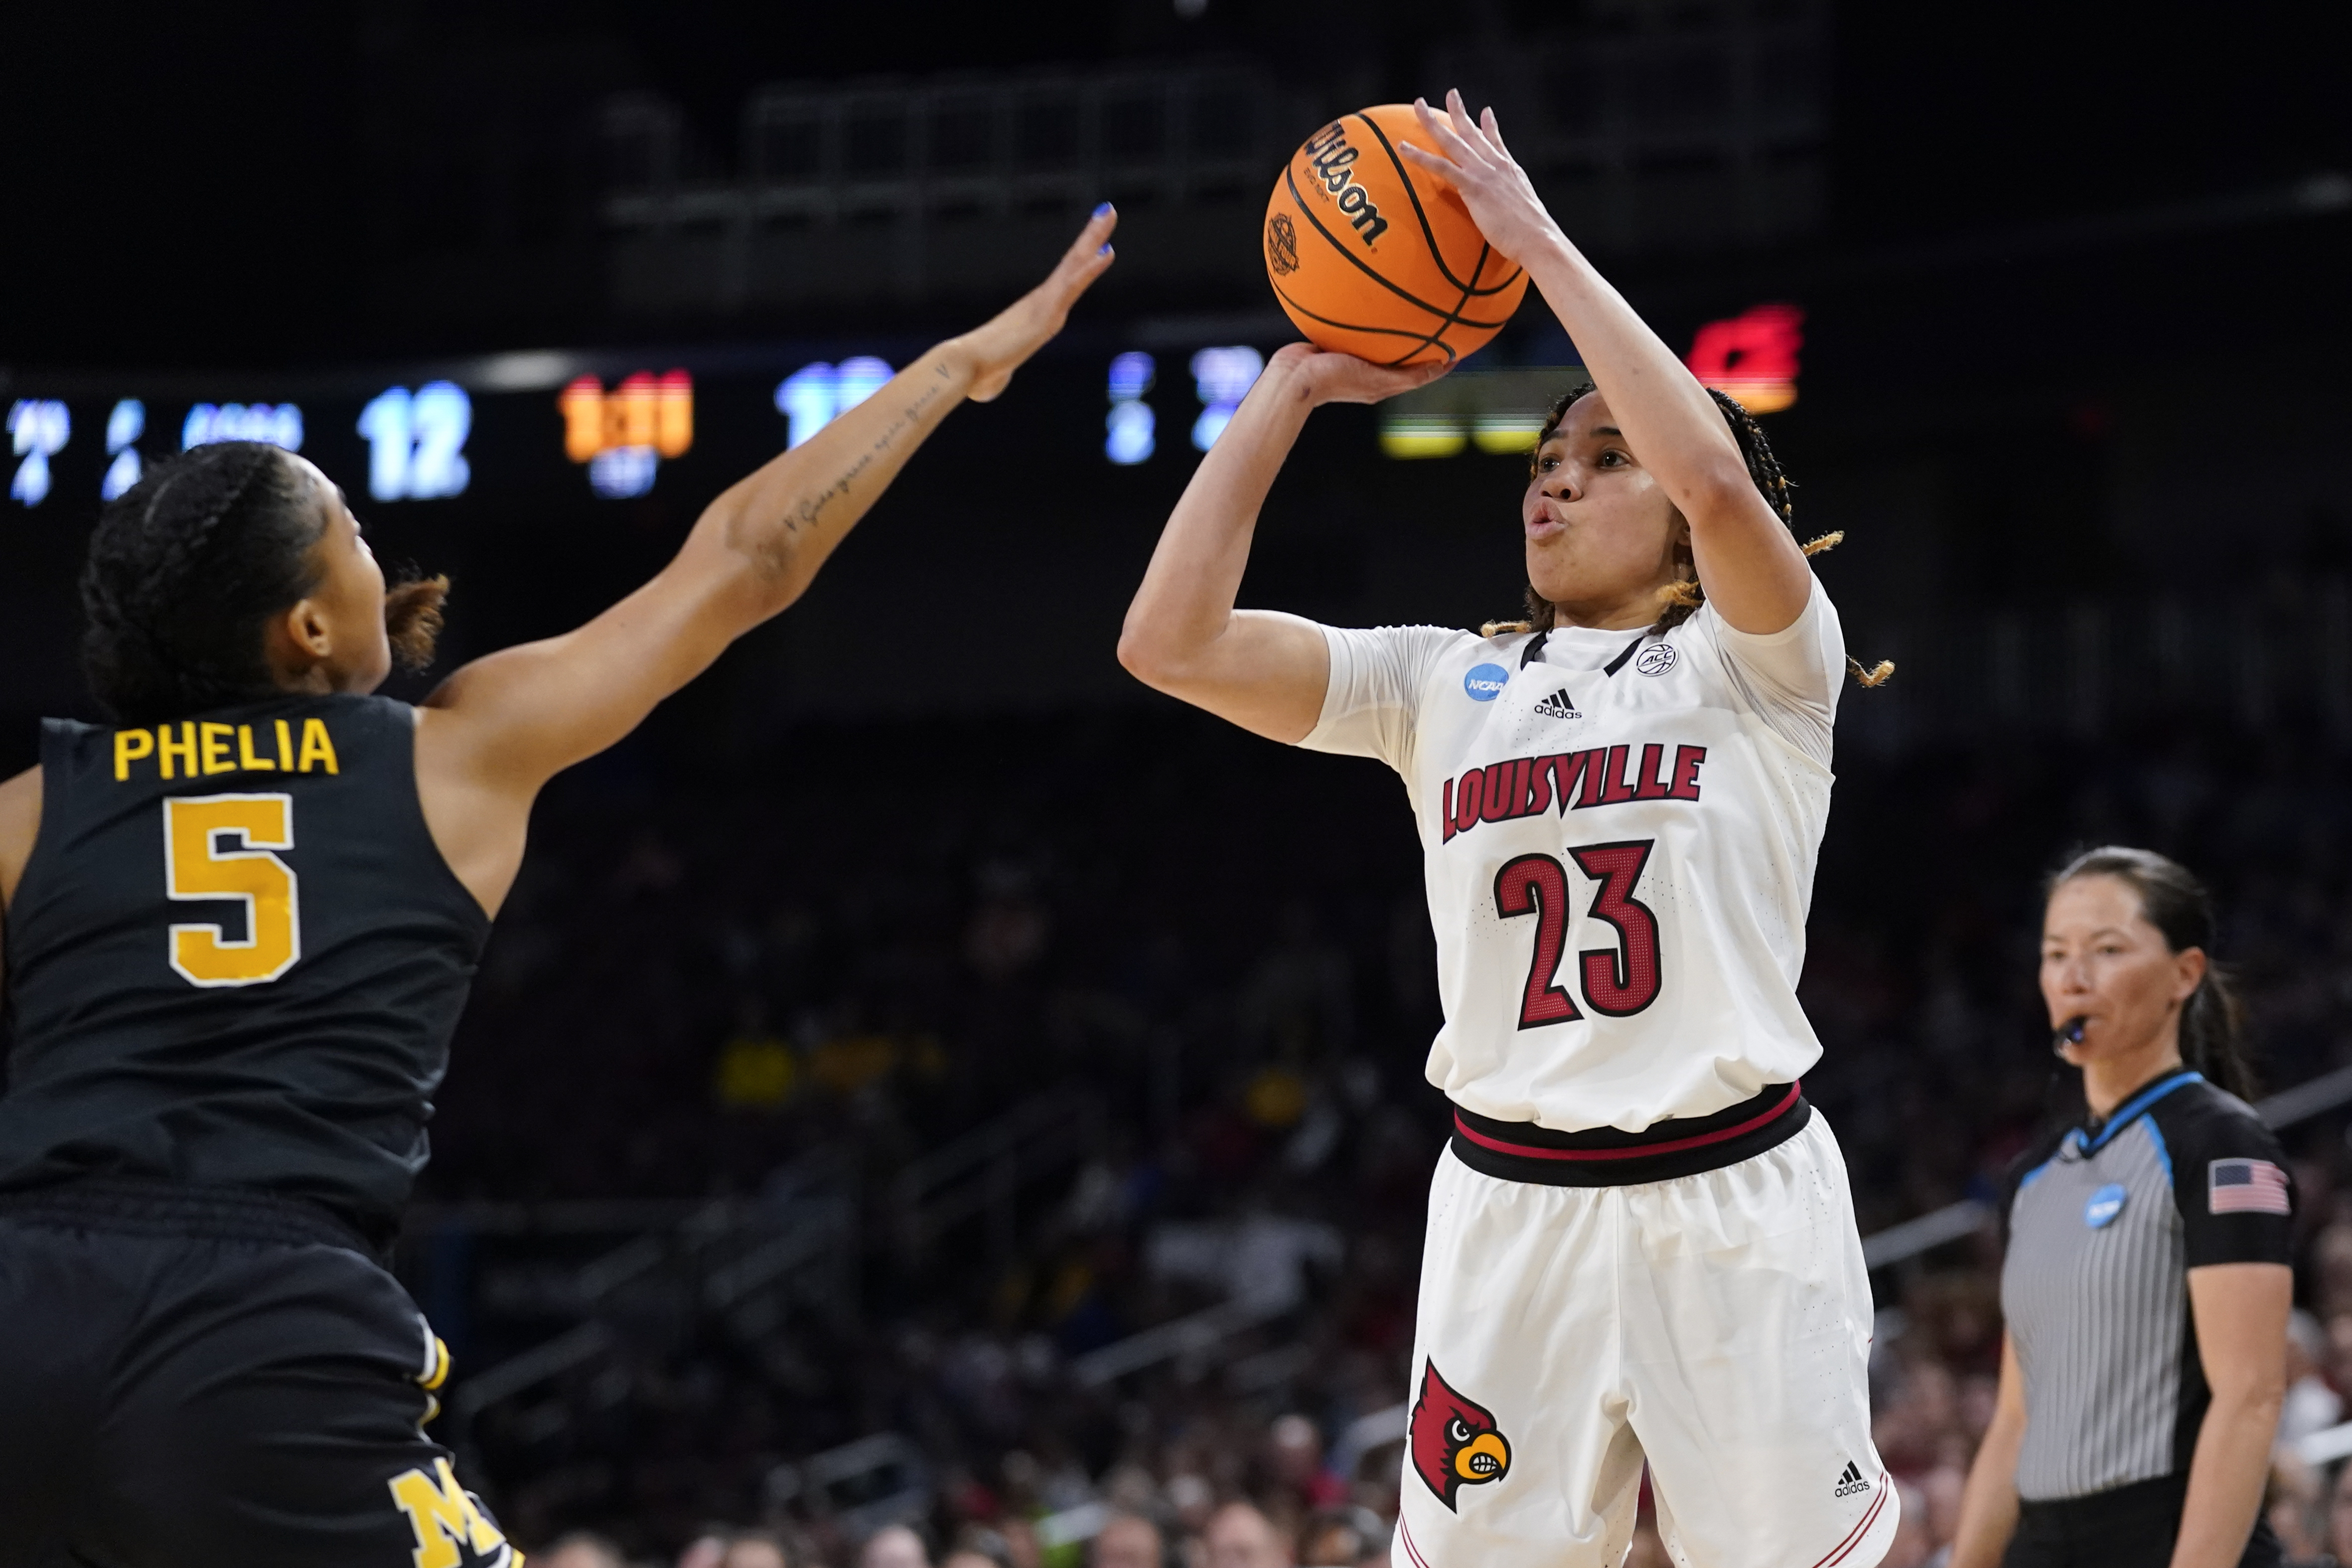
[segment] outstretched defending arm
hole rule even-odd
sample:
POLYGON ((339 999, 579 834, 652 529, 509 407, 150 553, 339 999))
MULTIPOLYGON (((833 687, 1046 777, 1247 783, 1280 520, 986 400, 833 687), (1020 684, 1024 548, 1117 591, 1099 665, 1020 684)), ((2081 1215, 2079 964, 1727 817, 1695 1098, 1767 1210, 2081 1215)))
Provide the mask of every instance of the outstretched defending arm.
POLYGON ((982 327, 933 348, 874 395, 720 495, 704 512, 677 556, 652 580, 583 627, 559 637, 500 651, 460 668, 426 700, 419 718, 416 768, 428 823, 454 869, 488 908, 497 907, 520 864, 530 804, 553 773, 615 744, 657 704, 708 667, 732 640, 793 603, 834 549, 945 416, 966 398, 986 402, 1002 392, 1016 369, 1060 329, 1078 296, 1109 267, 1115 214, 1106 206, 1088 223, 1046 281, 982 327))
POLYGON ((1699 382, 1567 238, 1505 146, 1492 109, 1474 122, 1458 92, 1453 92, 1443 116, 1416 102, 1421 125, 1435 151, 1408 143, 1399 149, 1406 159, 1454 184, 1489 243, 1524 267, 1574 341, 1629 446, 1654 476, 1690 526, 1694 558, 1707 600, 1732 628, 1754 634, 1778 633, 1802 614, 1811 591, 1811 569, 1786 526, 1759 494, 1720 411, 1699 382))

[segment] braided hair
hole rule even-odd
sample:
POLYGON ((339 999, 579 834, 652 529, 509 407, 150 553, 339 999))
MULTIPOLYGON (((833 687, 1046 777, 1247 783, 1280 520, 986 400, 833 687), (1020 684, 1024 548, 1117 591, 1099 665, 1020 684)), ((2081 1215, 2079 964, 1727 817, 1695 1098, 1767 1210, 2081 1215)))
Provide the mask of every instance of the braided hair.
MULTIPOLYGON (((327 527, 311 486, 283 451, 265 444, 234 441, 204 445, 152 465, 140 482, 104 508, 90 539, 79 587, 87 621, 81 655, 94 697, 119 723, 142 725, 272 696, 279 690, 268 663, 263 625, 317 589, 320 575, 311 554, 327 527)), ((429 662, 446 579, 405 582, 387 596, 387 622, 396 653, 413 668, 429 662)))
MULTIPOLYGON (((1712 387, 1706 389, 1726 418, 1750 477, 1776 515, 1793 530, 1792 481, 1788 478, 1760 425, 1740 402, 1712 387)), ((1648 631, 1659 635, 1681 623, 1705 601, 1705 590, 1693 570, 1659 591, 1660 614, 1648 631)), ((1482 630, 1489 637, 1507 631, 1549 632, 1556 622, 1556 607, 1538 594, 1530 581, 1525 588, 1525 620, 1491 622, 1482 630)), ((1571 387, 1550 408, 1534 445, 1537 452, 1551 438, 1576 401, 1597 389, 1589 382, 1571 387)), ((1850 656, 1846 663, 1858 683, 1868 688, 1883 685, 1894 673, 1895 665, 1887 660, 1867 668, 1850 656)), ((1800 543, 1807 558, 1826 551, 1843 540, 1843 531, 1833 531, 1800 543)))

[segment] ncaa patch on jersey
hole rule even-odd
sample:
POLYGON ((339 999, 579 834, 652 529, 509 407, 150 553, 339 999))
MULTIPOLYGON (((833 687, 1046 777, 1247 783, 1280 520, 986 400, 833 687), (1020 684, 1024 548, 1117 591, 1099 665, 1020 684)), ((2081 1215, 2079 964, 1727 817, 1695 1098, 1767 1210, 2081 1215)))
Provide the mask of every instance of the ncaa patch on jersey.
POLYGON ((2107 1184, 2094 1193, 2086 1204, 2084 1213, 2084 1221, 2088 1228, 2095 1229, 2105 1228, 2121 1213, 2127 1197, 2127 1189, 2120 1184, 2107 1184))
POLYGON ((1489 663, 1476 665, 1467 671, 1464 678, 1465 690, 1473 701, 1492 702, 1501 694, 1509 678, 1509 672, 1500 665, 1489 663))
POLYGON ((1639 674, 1649 676, 1662 675, 1674 668, 1678 659, 1677 650, 1670 643, 1661 642, 1645 646, 1635 657, 1633 666, 1639 674))
POLYGON ((2214 1160, 2209 1165, 2209 1212, 2212 1214, 2255 1213, 2288 1216, 2292 1211, 2286 1174, 2273 1162, 2248 1157, 2214 1160))

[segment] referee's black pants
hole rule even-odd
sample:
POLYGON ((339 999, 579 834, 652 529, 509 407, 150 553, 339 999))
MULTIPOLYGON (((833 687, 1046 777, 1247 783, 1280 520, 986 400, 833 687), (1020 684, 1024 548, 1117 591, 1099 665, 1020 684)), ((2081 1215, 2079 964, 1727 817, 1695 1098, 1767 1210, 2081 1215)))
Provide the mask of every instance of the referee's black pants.
MULTIPOLYGON (((2003 1568, 2167 1568, 2172 1558, 2183 1511, 2188 1476, 2180 1473, 2079 1498, 2048 1501, 2021 1501, 2018 1522, 2003 1560, 2003 1568)), ((2279 1568, 2283 1558, 2282 1546, 2266 1523, 2259 1520, 2240 1562, 2241 1568, 2279 1568)))

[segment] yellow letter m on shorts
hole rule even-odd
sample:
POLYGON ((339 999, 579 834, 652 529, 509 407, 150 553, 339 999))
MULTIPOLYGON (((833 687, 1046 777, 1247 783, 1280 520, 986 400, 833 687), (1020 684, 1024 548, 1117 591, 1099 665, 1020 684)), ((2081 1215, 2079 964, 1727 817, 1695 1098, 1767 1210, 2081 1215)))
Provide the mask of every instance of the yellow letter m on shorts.
POLYGON ((388 1484, 394 1502, 406 1516, 417 1542, 413 1556, 415 1568, 520 1568, 523 1558, 511 1548, 475 1499, 459 1486, 448 1458, 436 1458, 433 1476, 415 1468, 391 1479, 388 1484))

